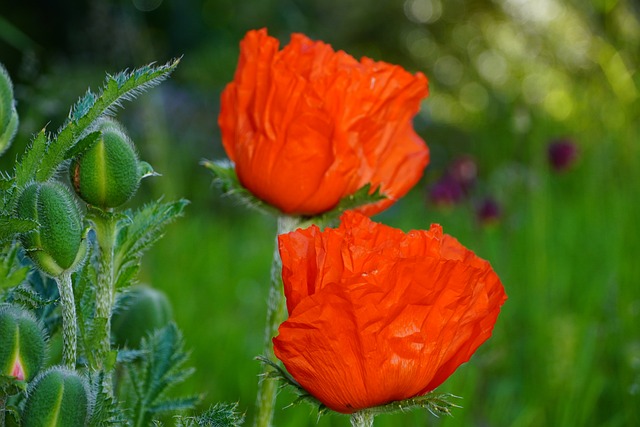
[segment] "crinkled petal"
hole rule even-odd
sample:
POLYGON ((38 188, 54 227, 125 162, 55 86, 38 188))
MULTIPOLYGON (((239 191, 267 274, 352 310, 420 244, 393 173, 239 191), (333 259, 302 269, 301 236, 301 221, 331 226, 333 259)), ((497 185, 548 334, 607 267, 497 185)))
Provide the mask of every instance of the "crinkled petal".
POLYGON ((489 338, 506 295, 498 277, 487 262, 477 257, 453 238, 442 233, 441 226, 434 225, 429 231, 414 231, 407 233, 375 223, 359 213, 346 212, 338 228, 321 231, 316 226, 279 236, 280 251, 283 264, 283 279, 290 318, 282 324, 274 341, 275 352, 292 376, 308 391, 331 409, 346 413, 424 394, 436 388, 461 364, 467 361, 480 345, 489 338))

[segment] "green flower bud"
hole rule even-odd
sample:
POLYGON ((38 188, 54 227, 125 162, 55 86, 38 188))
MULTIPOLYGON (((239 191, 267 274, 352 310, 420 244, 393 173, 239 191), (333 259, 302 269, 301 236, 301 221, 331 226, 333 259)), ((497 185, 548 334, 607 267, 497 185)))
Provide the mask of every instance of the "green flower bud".
POLYGON ((142 339, 154 330, 162 328, 170 322, 172 317, 172 311, 168 299, 164 293, 148 286, 141 285, 134 287, 119 297, 117 306, 119 307, 114 313, 111 320, 112 339, 118 347, 139 348, 142 339))
POLYGON ((8 149, 17 131, 19 120, 15 105, 12 82, 5 68, 0 63, 0 155, 2 155, 5 150, 8 149))
POLYGON ((80 211, 71 192, 62 184, 58 182, 49 182, 41 184, 35 183, 30 185, 23 191, 18 200, 17 213, 19 217, 36 221, 40 225, 35 231, 21 235, 21 241, 28 255, 42 271, 52 276, 57 277, 64 271, 69 269, 79 261, 84 254, 82 242, 82 220, 80 211))
POLYGON ((17 112, 14 107, 11 114, 10 120, 4 128, 0 129, 0 156, 10 147, 11 143, 17 132, 19 123, 19 118, 17 112))
POLYGON ((23 427, 79 427, 87 425, 91 404, 88 384, 86 380, 73 370, 57 366, 49 369, 38 376, 29 389, 23 417, 23 427))
POLYGON ((20 307, 9 304, 0 304, 0 374, 14 377, 19 380, 30 381, 39 371, 42 367, 46 350, 45 333, 35 317, 28 311, 20 307))
POLYGON ((97 142, 75 159, 69 168, 70 178, 76 192, 82 200, 91 205, 104 209, 117 207, 123 204, 133 196, 138 187, 140 180, 140 176, 137 156, 132 143, 123 130, 115 122, 105 121, 100 126, 99 130, 101 134, 97 142))

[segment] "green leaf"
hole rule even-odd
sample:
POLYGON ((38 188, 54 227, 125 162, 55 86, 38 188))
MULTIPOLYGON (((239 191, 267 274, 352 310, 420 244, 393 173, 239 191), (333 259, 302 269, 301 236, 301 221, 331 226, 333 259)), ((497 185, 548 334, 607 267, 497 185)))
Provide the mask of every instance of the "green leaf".
POLYGON ((325 405, 310 394, 284 369, 277 363, 264 356, 259 356, 255 359, 268 366, 272 369, 266 371, 263 375, 262 380, 271 380, 278 381, 285 386, 290 387, 297 396, 296 400, 288 406, 294 406, 303 403, 307 403, 317 409, 319 417, 322 415, 328 410, 325 405))
POLYGON ((19 380, 12 376, 8 376, 0 373, 0 397, 9 396, 22 392, 26 391, 27 385, 25 381, 19 380))
POLYGON ((175 202, 163 203, 159 201, 152 202, 134 213, 130 213, 130 218, 128 222, 120 221, 116 246, 114 252, 114 269, 116 276, 115 283, 117 288, 127 286, 131 283, 140 266, 140 260, 144 252, 163 236, 164 227, 182 215, 189 202, 183 199, 175 202))
POLYGON ((395 401, 388 404, 369 408, 365 410, 375 415, 382 414, 388 414, 396 412, 404 412, 418 408, 422 408, 427 410, 433 415, 437 417, 441 415, 452 415, 451 408, 460 408, 460 406, 451 402, 451 399, 461 399, 459 397, 449 393, 443 393, 431 392, 424 395, 399 401, 395 401))
POLYGON ((133 398, 124 403, 129 404, 134 415, 134 425, 149 425, 154 415, 193 408, 201 398, 198 397, 168 398, 166 396, 170 389, 181 382, 193 373, 193 369, 184 367, 189 355, 184 350, 184 344, 182 335, 175 324, 171 323, 142 340, 141 347, 144 357, 139 363, 126 365, 127 370, 133 391, 133 398))
POLYGON ((176 68, 181 59, 176 59, 164 65, 156 67, 151 64, 130 72, 122 72, 112 76, 108 74, 102 90, 99 94, 95 94, 89 90, 72 108, 67 120, 49 144, 36 178, 39 181, 45 181, 54 175, 58 167, 79 139, 90 130, 95 121, 105 115, 112 115, 124 100, 132 100, 139 94, 165 80, 176 68))
POLYGON ((56 303, 57 299, 47 299, 27 285, 17 287, 12 290, 11 295, 12 301, 31 310, 37 310, 56 303))
POLYGON ((88 150, 96 144, 101 136, 100 132, 96 131, 90 133, 75 144, 65 155, 65 160, 71 159, 76 157, 88 150))
POLYGON ((362 206, 379 202, 387 197, 380 193, 379 187, 372 191, 370 184, 367 184, 351 195, 342 198, 336 207, 331 210, 320 215, 317 221, 318 223, 327 224, 339 218, 345 211, 355 209, 362 206))
POLYGON ((227 160, 209 161, 211 160, 204 160, 200 163, 214 174, 214 184, 219 188, 223 195, 232 197, 241 204, 253 209, 275 216, 282 215, 277 209, 257 198, 248 190, 241 185, 238 179, 233 163, 227 160))
POLYGON ((217 403, 201 414, 196 416, 182 416, 176 417, 176 427, 238 427, 243 425, 245 420, 244 415, 238 412, 238 403, 224 403, 217 403))
POLYGON ((48 144, 48 138, 44 129, 42 129, 34 138, 32 142, 16 165, 15 168, 15 183, 18 188, 22 188, 28 183, 33 180, 37 173, 40 166, 48 144))
POLYGON ((35 230, 38 226, 38 222, 28 219, 17 218, 6 215, 0 215, 0 243, 4 241, 10 240, 20 233, 27 233, 35 230))
POLYGON ((127 420, 123 412, 118 406, 116 401, 111 394, 105 388, 106 381, 111 381, 105 379, 106 373, 103 371, 94 372, 89 370, 88 376, 90 388, 95 401, 88 425, 93 427, 114 426, 121 426, 126 425, 127 420))

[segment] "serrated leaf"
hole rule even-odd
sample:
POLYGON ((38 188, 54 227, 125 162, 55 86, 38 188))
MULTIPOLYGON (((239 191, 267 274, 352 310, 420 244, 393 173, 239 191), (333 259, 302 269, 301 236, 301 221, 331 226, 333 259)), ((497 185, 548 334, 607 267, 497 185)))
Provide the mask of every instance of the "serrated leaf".
POLYGON ((30 232, 34 230, 38 227, 38 223, 32 220, 12 217, 7 215, 0 215, 0 243, 14 238, 17 234, 30 232))
POLYGON ((196 416, 190 416, 178 417, 176 424, 179 427, 238 427, 244 424, 245 416, 238 412, 238 403, 224 403, 217 403, 201 414, 196 416))
POLYGON ((214 174, 214 185, 219 188, 223 195, 231 197, 243 205, 274 216, 282 215, 277 209, 270 205, 255 197, 251 192, 241 185, 237 176, 233 163, 227 160, 209 161, 211 160, 204 160, 200 163, 214 174))
POLYGON ((0 190, 5 192, 10 190, 13 187, 15 183, 15 179, 12 177, 0 172, 0 190))
POLYGON ((90 133, 75 144, 65 155, 65 160, 71 159, 76 157, 80 155, 91 148, 97 143, 101 136, 100 132, 96 131, 90 133))
POLYGON ((126 367, 134 394, 133 398, 126 402, 134 411, 135 416, 134 425, 148 425, 155 414, 189 409, 196 405, 199 400, 198 397, 167 398, 167 394, 170 389, 184 380, 194 370, 183 367, 189 357, 184 350, 184 344, 182 335, 175 324, 171 323, 163 328, 155 331, 141 341, 141 350, 144 355, 139 363, 126 365, 126 367))
POLYGON ((117 356, 117 363, 129 363, 137 361, 142 359, 145 354, 143 351, 135 349, 128 349, 118 349, 117 356))
POLYGON ((55 304, 56 300, 50 300, 45 298, 39 293, 27 286, 19 286, 13 289, 11 296, 12 301, 21 305, 29 309, 34 311, 42 308, 49 305, 55 304))
POLYGON ((44 128, 34 137, 34 138, 30 145, 15 166, 15 182, 18 188, 22 188, 35 177, 40 166, 47 147, 48 139, 44 128))
POLYGON ((280 382, 282 387, 289 387, 298 397, 289 405, 287 407, 295 406, 301 403, 307 403, 316 409, 320 416, 324 411, 325 405, 310 394, 285 370, 278 364, 265 356, 259 356, 255 359, 271 368, 265 372, 260 380, 263 381, 268 380, 280 382))
POLYGON ((395 401, 384 405, 368 408, 367 411, 375 415, 382 414, 388 414, 396 412, 404 412, 419 408, 427 409, 433 415, 437 417, 441 415, 452 415, 451 408, 460 408, 460 406, 451 402, 452 399, 460 399, 460 397, 447 393, 429 392, 427 394, 399 401, 395 401))
POLYGON ((152 202, 136 212, 129 214, 130 222, 124 225, 119 224, 120 229, 118 233, 116 247, 114 251, 114 270, 116 274, 115 283, 117 288, 124 287, 130 284, 139 268, 139 262, 144 252, 152 246, 156 241, 162 237, 165 226, 181 216, 189 202, 183 199, 175 202, 163 203, 159 201, 152 202))
POLYGON ((19 285, 25 281, 31 268, 25 266, 16 270, 10 271, 2 271, 2 280, 0 284, 0 288, 10 288, 15 287, 19 285))
POLYGON ((168 399, 160 402, 156 404, 149 408, 149 413, 156 414, 170 412, 176 412, 191 409, 201 400, 201 396, 195 396, 191 397, 175 399, 168 399))
POLYGON ((372 204, 385 199, 387 197, 380 193, 379 187, 372 191, 371 184, 367 184, 362 187, 353 194, 342 198, 336 207, 329 211, 322 214, 317 220, 318 223, 327 224, 338 218, 346 211, 370 204, 372 204))
POLYGON ((99 94, 95 94, 89 90, 71 109, 67 120, 49 144, 36 178, 39 181, 45 181, 53 176, 61 162, 65 159, 66 153, 70 152, 75 144, 92 126, 100 117, 113 114, 123 101, 133 99, 139 94, 165 80, 176 67, 181 59, 176 59, 162 66, 155 67, 151 65, 142 67, 131 73, 122 72, 114 76, 108 75, 102 90, 99 94))
POLYGON ((92 394, 94 397, 94 404, 88 425, 93 427, 116 426, 121 426, 126 425, 126 418, 123 411, 119 408, 116 401, 112 396, 105 388, 105 383, 110 379, 106 379, 106 375, 104 371, 93 372, 89 370, 89 383, 92 394))

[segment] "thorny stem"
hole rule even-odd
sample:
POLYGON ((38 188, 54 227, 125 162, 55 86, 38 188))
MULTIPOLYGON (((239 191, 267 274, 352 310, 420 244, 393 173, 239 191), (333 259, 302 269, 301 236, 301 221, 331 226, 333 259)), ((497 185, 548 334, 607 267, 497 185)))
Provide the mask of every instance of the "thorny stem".
POLYGON ((60 302, 62 313, 63 345, 63 363, 67 368, 74 369, 76 364, 77 340, 77 325, 75 305, 70 272, 63 272, 56 280, 60 296, 60 302))
POLYGON ((367 410, 356 412, 352 414, 350 419, 352 427, 372 427, 374 422, 375 415, 367 410))
MULTIPOLYGON (((272 338, 275 336, 280 325, 286 319, 286 302, 284 297, 281 272, 282 268, 282 262, 280 257, 276 237, 276 242, 271 269, 271 276, 266 325, 265 330, 264 355, 270 359, 274 358, 272 338)), ((258 385, 257 404, 257 414, 254 423, 254 427, 271 427, 278 386, 277 381, 265 375, 269 368, 266 364, 263 364, 261 379, 258 385)), ((296 229, 302 223, 299 217, 279 216, 277 223, 277 235, 287 233, 296 229)))

